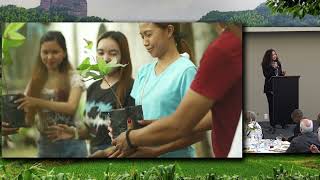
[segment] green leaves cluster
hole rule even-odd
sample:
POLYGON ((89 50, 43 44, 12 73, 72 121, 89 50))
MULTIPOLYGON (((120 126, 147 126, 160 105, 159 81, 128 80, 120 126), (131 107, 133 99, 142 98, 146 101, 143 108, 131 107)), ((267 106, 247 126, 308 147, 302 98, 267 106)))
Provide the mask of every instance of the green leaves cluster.
POLYGON ((6 28, 4 31, 2 38, 2 48, 3 60, 2 65, 8 65, 12 64, 12 59, 10 55, 10 49, 13 48, 21 46, 24 42, 25 41, 25 37, 21 34, 18 31, 23 27, 25 23, 10 23, 6 28))
POLYGON ((117 60, 118 59, 114 58, 108 63, 101 57, 95 57, 94 53, 92 52, 93 42, 85 39, 86 43, 85 49, 87 49, 89 54, 92 54, 87 57, 86 57, 78 67, 77 69, 80 73, 83 78, 91 78, 86 80, 90 80, 92 79, 96 80, 101 79, 109 73, 113 68, 120 67, 125 67, 126 65, 121 64, 117 64, 117 60), (95 62, 92 63, 90 62, 90 58, 95 62))
POLYGON ((275 12, 294 15, 292 16, 302 18, 307 14, 311 15, 316 16, 320 15, 320 1, 318 0, 268 0, 267 3, 268 7, 269 7, 275 12))
MULTIPOLYGON (((1 73, 0 90, 0 94, 1 96, 4 88, 7 92, 7 87, 5 79, 4 69, 7 65, 11 65, 13 62, 12 58, 10 54, 10 50, 13 48, 19 47, 20 46, 24 43, 25 39, 25 37, 21 34, 18 31, 23 27, 25 23, 11 23, 7 25, 3 33, 2 37, 2 41, 1 48, 2 46, 1 65, 1 73)), ((0 104, 0 109, 2 105, 3 104, 0 104)))
POLYGON ((30 167, 23 167, 23 168, 20 172, 15 175, 9 173, 4 165, 0 165, 0 170, 1 168, 2 173, 0 173, 0 179, 5 180, 70 180, 81 179, 73 174, 67 173, 55 173, 52 169, 51 171, 47 171, 47 170, 42 168, 41 164, 37 163, 30 167))

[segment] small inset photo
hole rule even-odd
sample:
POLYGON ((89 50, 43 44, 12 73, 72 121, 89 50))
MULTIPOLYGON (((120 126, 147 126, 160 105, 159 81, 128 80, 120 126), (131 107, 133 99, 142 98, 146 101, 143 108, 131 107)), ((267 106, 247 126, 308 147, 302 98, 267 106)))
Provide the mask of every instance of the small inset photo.
POLYGON ((320 79, 318 73, 320 65, 319 57, 320 41, 320 27, 270 27, 268 28, 247 28, 244 38, 245 43, 244 58, 245 67, 244 72, 245 79, 244 84, 244 102, 245 106, 244 119, 244 152, 249 153, 319 153, 320 145, 320 133, 319 129, 320 119, 320 113, 319 104, 320 95, 318 90, 320 87, 320 79))

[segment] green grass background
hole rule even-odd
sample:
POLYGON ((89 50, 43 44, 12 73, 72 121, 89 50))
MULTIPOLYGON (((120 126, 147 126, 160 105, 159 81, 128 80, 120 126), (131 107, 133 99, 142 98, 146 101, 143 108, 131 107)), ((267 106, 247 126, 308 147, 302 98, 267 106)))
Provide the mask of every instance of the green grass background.
POLYGON ((149 169, 154 166, 162 165, 177 164, 177 173, 192 177, 199 175, 204 175, 210 172, 214 172, 220 175, 226 174, 227 175, 240 175, 248 178, 260 175, 272 175, 273 167, 277 167, 281 164, 288 170, 294 172, 299 172, 303 174, 311 173, 312 174, 320 174, 320 155, 283 155, 277 154, 275 155, 247 155, 242 159, 226 159, 222 160, 212 159, 172 159, 122 159, 67 159, 63 160, 45 159, 41 160, 33 159, 1 159, 0 162, 6 166, 8 170, 14 173, 19 171, 24 167, 28 167, 36 163, 41 163, 43 168, 49 170, 53 169, 56 172, 81 174, 81 176, 86 177, 90 176, 101 180, 105 171, 110 163, 112 164, 110 171, 119 174, 135 169, 140 171, 149 169))

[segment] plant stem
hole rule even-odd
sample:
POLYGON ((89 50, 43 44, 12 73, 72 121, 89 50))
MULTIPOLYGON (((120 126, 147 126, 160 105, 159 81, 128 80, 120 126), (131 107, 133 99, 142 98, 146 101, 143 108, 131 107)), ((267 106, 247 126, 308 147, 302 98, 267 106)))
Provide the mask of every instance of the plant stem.
POLYGON ((119 98, 114 91, 111 86, 105 78, 103 80, 107 83, 111 90, 114 96, 115 96, 117 101, 120 106, 120 108, 124 108, 123 107, 121 103, 119 98))

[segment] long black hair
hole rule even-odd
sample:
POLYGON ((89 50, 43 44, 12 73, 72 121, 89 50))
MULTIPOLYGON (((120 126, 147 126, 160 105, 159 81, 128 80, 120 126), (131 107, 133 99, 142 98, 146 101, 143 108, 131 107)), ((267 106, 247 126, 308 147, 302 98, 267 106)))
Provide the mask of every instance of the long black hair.
MULTIPOLYGON (((272 60, 272 52, 277 52, 273 49, 268 49, 265 53, 261 64, 264 68, 270 65, 272 60)), ((278 57, 277 56, 277 61, 279 61, 278 57)))

